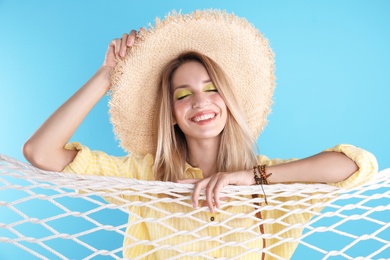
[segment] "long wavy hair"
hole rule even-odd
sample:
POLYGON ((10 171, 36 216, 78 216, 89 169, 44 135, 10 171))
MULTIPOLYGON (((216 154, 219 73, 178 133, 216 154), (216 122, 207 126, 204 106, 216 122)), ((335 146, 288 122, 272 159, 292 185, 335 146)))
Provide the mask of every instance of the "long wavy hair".
POLYGON ((256 137, 252 134, 233 92, 231 84, 221 68, 217 63, 205 55, 195 52, 185 52, 174 59, 166 65, 162 72, 159 87, 157 106, 157 114, 155 124, 158 130, 157 137, 157 147, 155 156, 154 171, 156 180, 165 181, 174 181, 182 179, 188 157, 188 149, 185 135, 174 121, 173 110, 173 95, 172 78, 175 71, 183 64, 190 61, 194 61, 198 62, 204 66, 214 84, 225 103, 228 111, 226 124, 222 132, 220 133, 221 137, 219 151, 216 164, 217 166, 217 172, 229 172, 242 170, 252 168, 256 163, 256 158, 254 150, 256 141, 256 137))

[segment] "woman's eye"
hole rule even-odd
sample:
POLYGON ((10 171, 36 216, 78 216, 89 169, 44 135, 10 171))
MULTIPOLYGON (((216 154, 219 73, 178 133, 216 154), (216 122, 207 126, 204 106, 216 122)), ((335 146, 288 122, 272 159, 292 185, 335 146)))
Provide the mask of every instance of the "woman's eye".
POLYGON ((175 99, 177 100, 181 100, 191 95, 192 94, 191 91, 187 90, 179 90, 176 92, 175 99))
POLYGON ((177 97, 177 100, 181 100, 189 96, 190 95, 185 95, 177 97))
POLYGON ((218 91, 214 84, 212 83, 209 84, 204 87, 204 91, 207 92, 218 92, 218 91))

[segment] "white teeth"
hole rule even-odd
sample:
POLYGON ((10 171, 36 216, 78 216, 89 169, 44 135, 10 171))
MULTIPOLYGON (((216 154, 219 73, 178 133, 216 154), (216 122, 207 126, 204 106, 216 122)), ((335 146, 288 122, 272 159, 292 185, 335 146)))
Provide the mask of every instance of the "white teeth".
POLYGON ((198 122, 210 119, 215 117, 215 114, 206 114, 204 115, 198 116, 193 118, 192 120, 196 122, 198 122))

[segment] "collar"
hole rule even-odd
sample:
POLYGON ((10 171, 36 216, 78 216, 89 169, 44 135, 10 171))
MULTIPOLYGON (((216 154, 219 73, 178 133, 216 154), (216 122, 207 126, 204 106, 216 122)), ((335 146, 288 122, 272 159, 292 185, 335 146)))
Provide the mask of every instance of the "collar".
POLYGON ((190 179, 194 178, 203 179, 203 173, 201 169, 194 167, 187 163, 185 164, 184 177, 186 179, 190 179))

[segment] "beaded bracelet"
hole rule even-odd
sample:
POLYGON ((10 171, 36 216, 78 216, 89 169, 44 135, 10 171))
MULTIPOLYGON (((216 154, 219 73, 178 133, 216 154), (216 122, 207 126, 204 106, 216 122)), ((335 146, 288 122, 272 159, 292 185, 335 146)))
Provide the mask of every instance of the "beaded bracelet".
POLYGON ((260 173, 259 175, 258 167, 256 166, 253 167, 254 178, 256 185, 262 184, 262 181, 260 173))
POLYGON ((258 166, 258 171, 259 171, 261 175, 261 179, 263 183, 264 184, 268 184, 266 185, 270 184, 269 180, 268 179, 272 174, 273 173, 269 173, 267 176, 266 169, 266 165, 258 165, 257 168, 258 166))
POLYGON ((268 206, 268 204, 265 192, 263 186, 263 184, 269 184, 271 183, 267 180, 268 178, 268 177, 272 175, 272 173, 266 174, 266 166, 264 165, 258 165, 253 167, 254 178, 255 182, 257 185, 261 185, 263 191, 265 202, 268 206))

